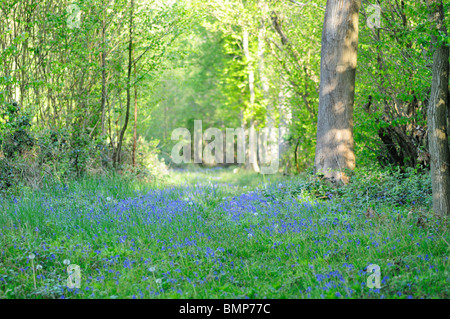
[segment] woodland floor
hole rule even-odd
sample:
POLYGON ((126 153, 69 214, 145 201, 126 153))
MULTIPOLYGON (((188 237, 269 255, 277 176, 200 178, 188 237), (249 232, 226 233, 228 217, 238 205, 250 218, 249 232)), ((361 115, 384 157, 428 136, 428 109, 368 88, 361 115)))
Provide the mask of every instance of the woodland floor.
POLYGON ((65 185, 50 184, 39 190, 25 190, 19 195, 0 199, 0 298, 446 298, 450 298, 449 253, 450 236, 447 223, 428 214, 431 197, 427 178, 415 175, 388 177, 362 171, 354 185, 337 190, 325 183, 316 182, 308 175, 293 177, 278 175, 264 176, 242 172, 234 174, 232 168, 189 171, 172 171, 165 180, 150 184, 117 177, 85 178, 65 185), (67 288, 67 265, 69 261, 81 268, 81 288, 67 288), (370 264, 380 265, 381 288, 367 288, 369 274, 366 270, 370 264))

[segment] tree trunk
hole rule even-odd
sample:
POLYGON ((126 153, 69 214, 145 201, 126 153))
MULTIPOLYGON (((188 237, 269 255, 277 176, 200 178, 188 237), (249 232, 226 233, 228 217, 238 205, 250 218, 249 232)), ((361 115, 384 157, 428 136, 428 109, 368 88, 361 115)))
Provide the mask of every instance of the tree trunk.
MULTIPOLYGON (((245 168, 246 163, 245 160, 247 152, 246 142, 245 141, 246 131, 245 127, 246 128, 244 117, 244 113, 242 109, 240 111, 240 122, 242 131, 244 135, 243 151, 244 155, 244 162, 242 163, 237 163, 243 168, 245 168)), ((242 104, 241 98, 239 102, 239 104, 242 104)), ((233 147, 234 149, 234 146, 233 147)))
POLYGON ((358 35, 358 15, 362 0, 328 0, 326 8, 322 37, 320 90, 319 97, 319 107, 315 161, 315 174, 323 174, 326 179, 347 183, 348 179, 342 169, 354 169, 355 163, 353 132, 353 111, 357 57, 358 35))
POLYGON ((447 129, 447 113, 449 73, 449 47, 445 44, 439 45, 436 34, 440 33, 446 35, 448 34, 444 22, 444 12, 442 0, 427 0, 427 4, 429 9, 429 19, 432 23, 432 44, 435 46, 433 56, 432 78, 431 93, 428 109, 428 132, 431 173, 433 196, 433 209, 435 214, 441 216, 450 215, 450 169, 449 171, 450 159, 447 129))
POLYGON ((130 109, 131 97, 131 92, 130 94, 131 86, 131 76, 132 64, 133 58, 132 60, 133 37, 133 18, 134 0, 131 0, 130 17, 129 33, 128 64, 127 89, 127 97, 126 112, 124 124, 120 133, 118 144, 116 152, 115 163, 120 165, 121 159, 121 150, 123 142, 124 135, 128 125, 130 109))
MULTIPOLYGON (((138 115, 137 100, 138 93, 137 92, 137 83, 135 83, 134 88, 134 122, 133 141, 132 161, 133 168, 134 167, 136 166, 136 156, 137 138, 137 119, 138 115)), ((137 77, 136 62, 134 65, 134 70, 135 80, 137 77)))
POLYGON ((284 77, 282 74, 280 77, 280 89, 278 97, 278 102, 279 124, 279 150, 278 152, 280 160, 288 165, 289 159, 288 152, 290 145, 289 141, 285 140, 285 136, 289 135, 290 131, 289 127, 291 123, 292 114, 289 106, 286 102, 285 90, 286 90, 284 77))
MULTIPOLYGON (((263 94, 263 104, 266 109, 266 120, 265 124, 270 130, 274 127, 272 116, 272 108, 269 99, 269 82, 266 76, 265 61, 265 38, 266 34, 265 23, 263 19, 261 19, 261 23, 259 28, 258 41, 258 69, 259 77, 261 85, 261 90, 263 94)), ((266 164, 270 162, 268 152, 268 146, 274 139, 270 131, 268 138, 268 143, 264 143, 262 137, 261 133, 258 139, 259 162, 266 164)), ((264 16, 264 5, 261 10, 264 16)))
MULTIPOLYGON (((248 31, 244 29, 243 36, 243 48, 244 52, 248 65, 248 76, 250 96, 250 108, 253 112, 253 108, 255 101, 254 76, 253 65, 250 54, 249 48, 248 31)), ((257 136, 254 136, 255 130, 255 122, 253 119, 249 122, 251 123, 249 133, 249 144, 248 151, 249 153, 248 158, 249 160, 247 164, 247 168, 251 167, 255 172, 260 172, 257 159, 257 136), (256 144, 252 145, 253 138, 256 144)))
MULTIPOLYGON (((105 11, 103 11, 102 26, 102 81, 102 85, 101 108, 102 113, 101 122, 101 133, 102 135, 106 135, 105 121, 106 117, 106 94, 107 96, 106 87, 106 40, 105 36, 106 30, 105 11)), ((102 1, 102 5, 104 5, 103 3, 102 1)))
POLYGON ((258 137, 257 133, 255 129, 255 122, 253 119, 250 121, 249 138, 249 148, 248 146, 249 154, 249 164, 255 172, 260 172, 258 161, 257 151, 258 147, 258 137))

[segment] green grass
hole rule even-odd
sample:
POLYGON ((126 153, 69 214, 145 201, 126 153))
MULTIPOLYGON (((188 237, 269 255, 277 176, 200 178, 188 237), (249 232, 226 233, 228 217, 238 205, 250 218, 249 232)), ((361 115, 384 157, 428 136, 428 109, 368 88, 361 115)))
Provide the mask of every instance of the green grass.
POLYGON ((16 198, 5 198, 0 201, 0 298, 168 298, 448 298, 450 294, 448 257, 450 239, 447 221, 435 218, 429 211, 430 201, 429 182, 426 177, 411 173, 403 176, 358 170, 351 185, 338 189, 309 177, 263 176, 247 172, 233 173, 233 169, 174 172, 164 180, 148 184, 119 177, 87 178, 64 185, 47 184, 41 191, 25 190, 16 198), (64 263, 67 259, 81 267, 81 289, 66 288, 67 272, 64 263), (381 266, 381 289, 370 289, 365 285, 369 275, 365 270, 370 263, 381 266), (372 218, 366 218, 365 213, 370 205, 377 214, 372 218), (32 263, 28 257, 31 252, 36 256, 32 263), (420 217, 424 224, 417 223, 420 217))

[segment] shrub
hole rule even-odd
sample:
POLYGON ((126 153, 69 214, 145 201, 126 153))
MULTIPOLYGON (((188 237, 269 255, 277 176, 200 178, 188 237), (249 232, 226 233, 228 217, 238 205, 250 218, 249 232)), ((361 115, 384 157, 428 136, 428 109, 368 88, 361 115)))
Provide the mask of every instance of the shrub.
POLYGON ((60 129, 45 130, 40 133, 37 142, 39 149, 38 161, 40 165, 48 167, 54 176, 59 179, 66 179, 72 177, 81 177, 87 172, 102 171, 102 166, 108 166, 108 161, 104 159, 107 155, 102 140, 95 140, 90 137, 89 134, 65 128, 60 129))
MULTIPOLYGON (((146 180, 151 180, 160 179, 169 173, 166 165, 163 160, 158 157, 160 152, 157 146, 159 142, 157 140, 147 141, 144 137, 140 136, 137 142, 136 157, 136 166, 132 166, 131 151, 126 152, 123 157, 122 173, 134 177, 146 180)), ((132 140, 127 141, 125 149, 131 150, 132 144, 132 140)))
POLYGON ((35 143, 35 141, 30 131, 31 125, 31 117, 27 114, 21 111, 20 108, 16 102, 10 103, 0 103, 0 112, 1 116, 0 121, 0 191, 3 191, 17 185, 20 180, 19 171, 16 162, 23 157, 26 152, 31 150, 35 143))

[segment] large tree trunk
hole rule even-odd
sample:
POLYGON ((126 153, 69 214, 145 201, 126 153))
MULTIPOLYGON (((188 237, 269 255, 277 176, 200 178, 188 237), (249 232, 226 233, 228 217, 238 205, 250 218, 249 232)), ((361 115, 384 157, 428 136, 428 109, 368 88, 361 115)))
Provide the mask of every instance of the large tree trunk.
POLYGON ((432 42, 435 47, 433 55, 432 79, 431 94, 428 109, 428 126, 429 152, 431 156, 431 173, 433 196, 433 209, 435 214, 441 216, 450 215, 450 159, 447 130, 447 114, 449 71, 449 48, 445 43, 439 46, 436 34, 440 33, 447 35, 447 31, 444 22, 444 12, 442 0, 427 0, 427 4, 429 9, 429 18, 432 23, 432 42))
POLYGON ((319 108, 317 134, 317 142, 315 158, 315 174, 323 174, 325 178, 336 181, 347 182, 347 178, 342 170, 346 168, 354 170, 355 164, 353 133, 353 111, 357 57, 358 35, 358 15, 362 0, 328 0, 326 8, 322 39, 320 92, 319 97, 319 108))

